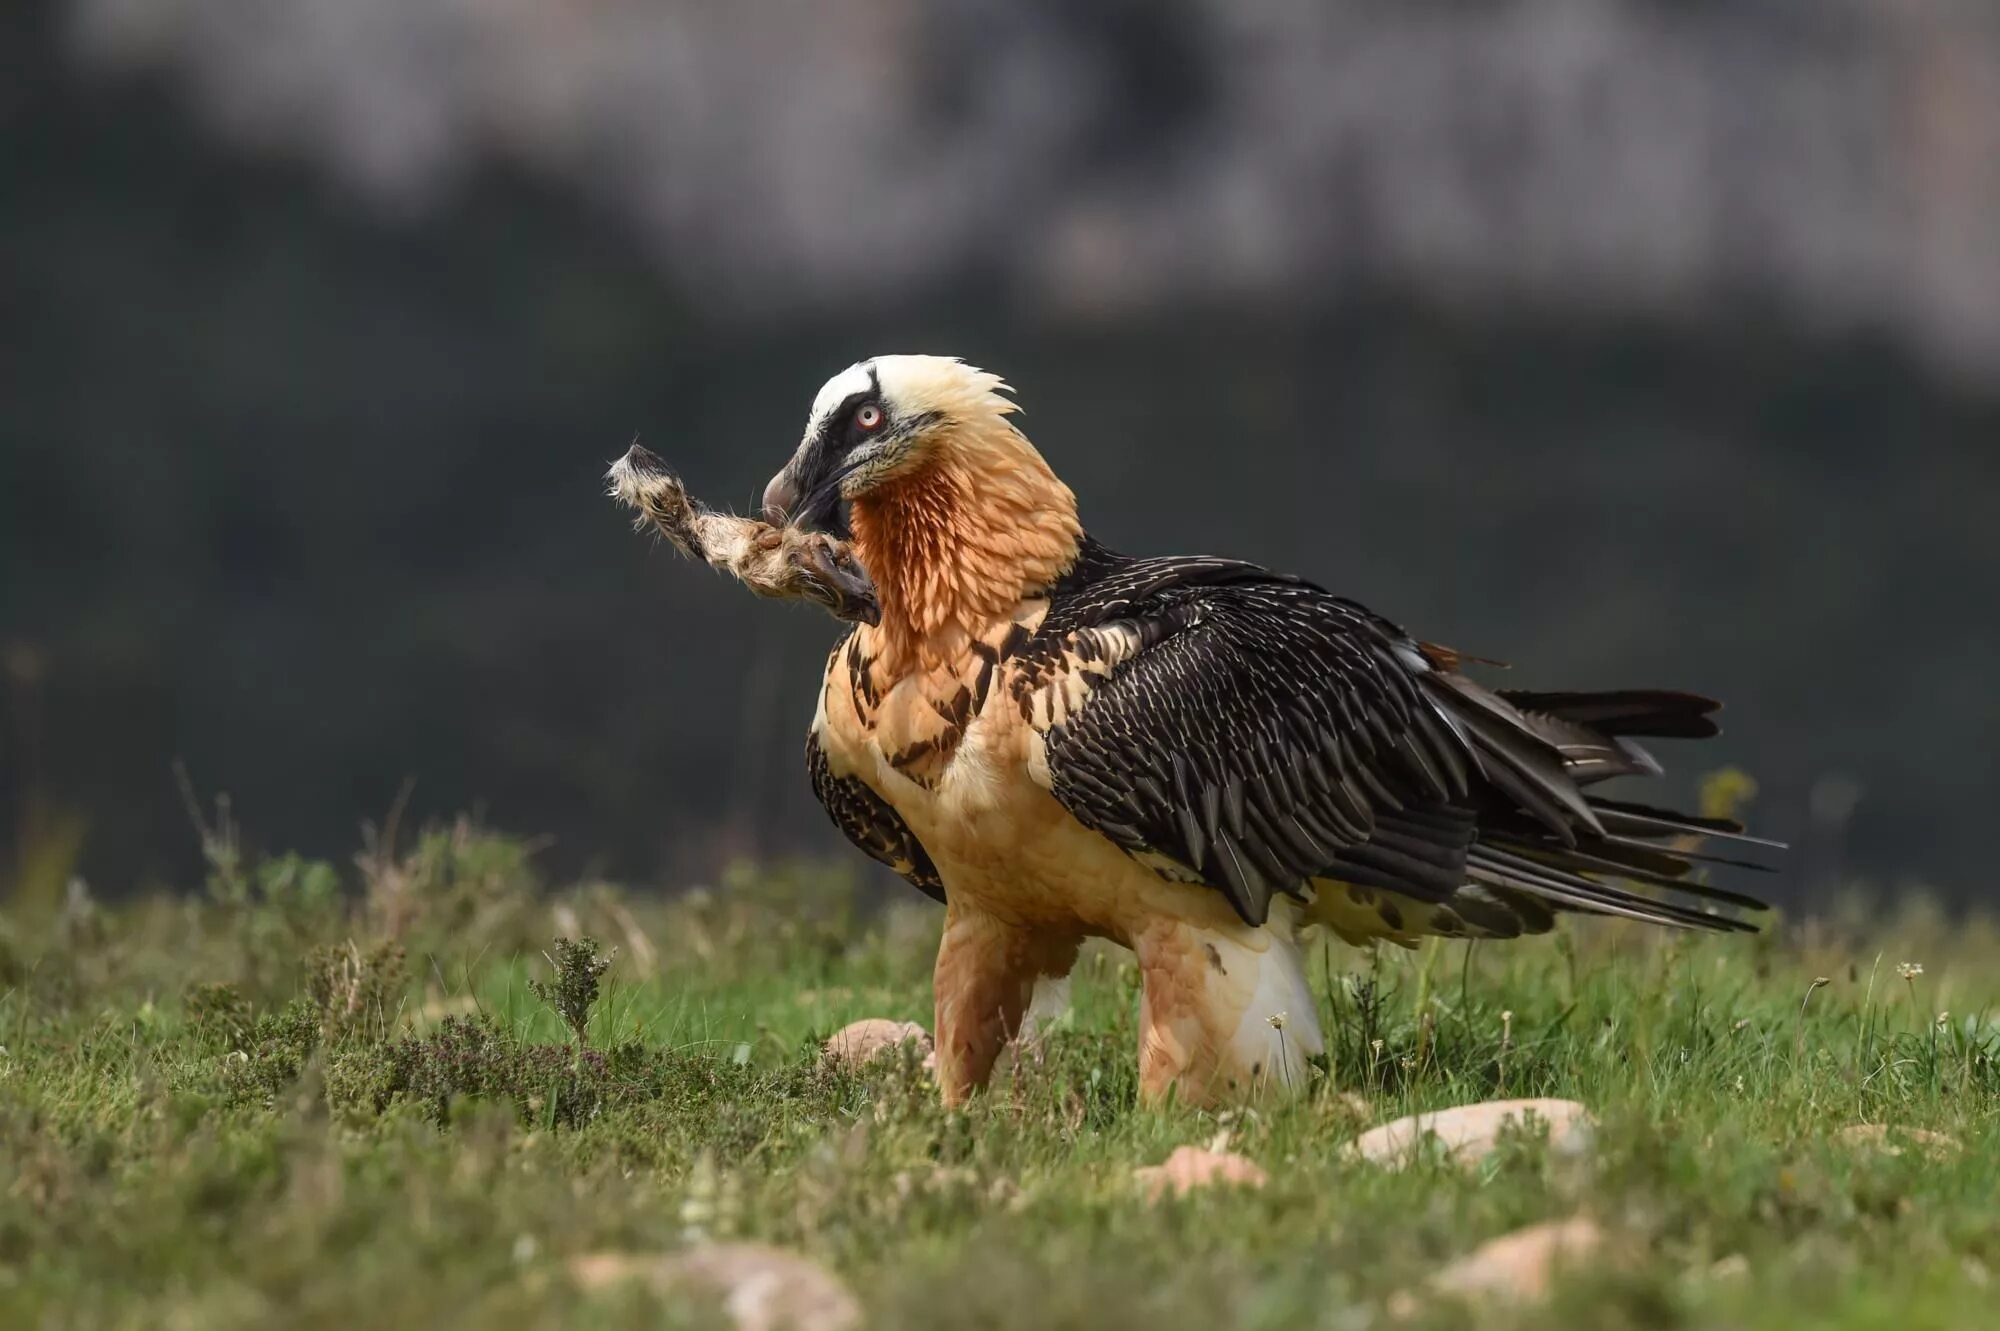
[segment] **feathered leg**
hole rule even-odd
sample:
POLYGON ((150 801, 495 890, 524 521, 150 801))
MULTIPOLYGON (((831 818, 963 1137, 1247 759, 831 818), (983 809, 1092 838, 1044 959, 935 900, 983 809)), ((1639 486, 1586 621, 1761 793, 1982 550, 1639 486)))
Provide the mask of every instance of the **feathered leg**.
POLYGON ((1031 1004, 1038 980, 1065 978, 1073 967, 1080 943, 1078 935, 1027 930, 954 903, 949 907, 934 974, 937 1076, 945 1104, 956 1106, 986 1083, 1002 1050, 1014 1039, 1031 1004))
POLYGON ((1207 1105, 1274 1088, 1287 1090, 1304 1086, 1308 1059, 1324 1051, 1323 1039, 1289 914, 1279 903, 1268 926, 1255 929, 1231 918, 1199 922, 1164 917, 1151 922, 1132 942, 1144 978, 1140 1030, 1140 1092, 1143 1099, 1155 1103, 1174 1091, 1183 1103, 1207 1105))

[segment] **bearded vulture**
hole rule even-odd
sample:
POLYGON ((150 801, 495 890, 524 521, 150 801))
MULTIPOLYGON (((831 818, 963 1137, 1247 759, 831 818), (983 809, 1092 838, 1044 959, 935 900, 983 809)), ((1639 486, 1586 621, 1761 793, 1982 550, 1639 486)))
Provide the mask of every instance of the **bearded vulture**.
POLYGON ((1549 931, 1557 913, 1578 912, 1714 931, 1752 928, 1708 903, 1760 909, 1763 903, 1692 876, 1698 838, 1742 838, 1740 826, 1586 793, 1600 779, 1662 770, 1635 738, 1713 736, 1715 702, 1676 691, 1536 692, 1486 689, 1462 673, 1460 656, 1310 582, 1237 560, 1202 556, 1130 557, 1087 536, 1072 493, 1014 424, 1002 381, 953 359, 899 354, 860 362, 831 379, 815 399, 802 443, 763 494, 768 522, 848 534, 880 605, 831 652, 806 746, 811 784, 851 842, 946 906, 935 980, 938 1078, 950 1104, 983 1085, 1042 983, 1067 976, 1084 938, 1107 938, 1134 951, 1143 981, 1139 1059, 1142 1095, 1205 1103, 1299 1083, 1323 1045, 1297 935, 1316 924, 1351 942, 1510 938, 1549 931))

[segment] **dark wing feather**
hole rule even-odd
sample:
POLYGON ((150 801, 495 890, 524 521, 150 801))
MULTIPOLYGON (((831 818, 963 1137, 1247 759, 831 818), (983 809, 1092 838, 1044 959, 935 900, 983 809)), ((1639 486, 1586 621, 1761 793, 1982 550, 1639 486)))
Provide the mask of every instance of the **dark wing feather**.
POLYGON ((1692 693, 1664 690, 1630 690, 1599 692, 1536 692, 1517 690, 1499 690, 1497 695, 1524 712, 1549 716, 1584 726, 1610 736, 1705 738, 1717 735, 1720 729, 1711 716, 1721 708, 1717 701, 1692 693))
POLYGON ((1027 679, 1075 649, 1080 631, 1110 625, 1137 641, 1137 650, 1094 687, 1078 711, 1045 732, 1051 791, 1073 814, 1129 851, 1163 859, 1225 892, 1243 919, 1262 923, 1274 892, 1302 893, 1310 878, 1332 874, 1431 901, 1445 900, 1465 881, 1464 858, 1473 836, 1472 816, 1451 805, 1470 796, 1477 760, 1398 656, 1400 644, 1373 615, 1307 584, 1227 560, 1126 561, 1084 586, 1059 589, 1040 631, 1021 653, 1027 679))
POLYGON ((851 843, 879 862, 887 866, 934 900, 943 903, 946 897, 942 881, 928 853, 895 810, 860 779, 833 773, 817 731, 809 733, 805 750, 813 791, 835 824, 851 843))
POLYGON ((1609 775, 1657 772, 1657 763, 1621 735, 1692 733, 1714 705, 1688 695, 1660 693, 1520 695, 1542 705, 1535 713, 1438 665, 1396 625, 1318 587, 1238 562, 1204 558, 1131 560, 1090 544, 1074 573, 1055 589, 1043 626, 1019 653, 1020 688, 1114 657, 1110 671, 1093 675, 1082 701, 1043 728, 1050 791, 1078 820, 1158 868, 1217 887, 1248 923, 1264 922, 1274 893, 1302 894, 1313 878, 1334 878, 1431 902, 1471 899, 1532 929, 1554 908, 1621 915, 1669 924, 1728 929, 1736 921, 1613 886, 1590 875, 1602 873, 1740 905, 1754 900, 1688 879, 1688 860, 1655 838, 1710 833, 1703 823, 1589 798, 1580 786, 1609 775))

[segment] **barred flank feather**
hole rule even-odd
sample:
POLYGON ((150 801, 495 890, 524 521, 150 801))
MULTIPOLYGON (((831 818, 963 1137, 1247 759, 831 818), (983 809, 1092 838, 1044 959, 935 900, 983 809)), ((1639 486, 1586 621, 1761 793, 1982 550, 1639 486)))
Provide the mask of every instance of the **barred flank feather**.
POLYGON ((913 886, 940 903, 946 900, 942 881, 927 852, 893 808, 858 778, 833 773, 817 730, 808 734, 806 748, 808 771, 815 793, 831 819, 853 845, 905 878, 913 886))

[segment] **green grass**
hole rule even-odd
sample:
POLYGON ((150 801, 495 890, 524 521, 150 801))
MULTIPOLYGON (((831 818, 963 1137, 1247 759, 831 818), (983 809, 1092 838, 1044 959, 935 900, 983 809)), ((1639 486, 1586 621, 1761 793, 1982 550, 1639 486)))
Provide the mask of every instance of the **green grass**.
POLYGON ((929 1020, 928 965, 940 917, 919 901, 867 916, 840 871, 778 867, 667 902, 591 886, 544 892, 521 845, 462 826, 429 836, 405 858, 365 857, 358 883, 298 860, 248 865, 225 833, 209 839, 215 874, 202 894, 100 910, 87 903, 0 918, 0 1327, 709 1326, 715 1312, 627 1287, 586 1294, 566 1274, 580 1254, 670 1252, 706 1238, 753 1238, 804 1252, 850 1282, 875 1327, 1139 1328, 1445 1326, 1929 1327, 1989 1325, 2000 1266, 2000 936, 1909 909, 1891 922, 1783 926, 1757 939, 1700 939, 1578 922, 1553 939, 1371 955, 1335 945, 1313 950, 1330 1054, 1308 1097, 1222 1116, 1135 1103, 1135 974, 1114 948, 1085 954, 1073 1013, 965 1112, 946 1112, 908 1060, 846 1074, 816 1058, 818 1039, 861 1015, 929 1020), (1402 1113, 1505 1094, 1576 1097, 1599 1117, 1593 1150, 1577 1158, 1524 1136, 1471 1171, 1433 1160, 1396 1174, 1340 1155, 1357 1131, 1402 1113), (1426 1294, 1430 1274, 1484 1240, 1528 1223, 1580 1214, 1609 1231, 1607 1255, 1563 1276, 1551 1308, 1468 1307, 1426 1294), (1269 1186, 1148 1206, 1130 1171, 1221 1132, 1271 1174, 1269 1186), (617 948, 579 1050, 561 1016, 536 994, 558 933, 617 948), (1964 1149, 1942 1158, 1844 1144, 1840 1128, 1882 1121, 1950 1133, 1964 1149))

